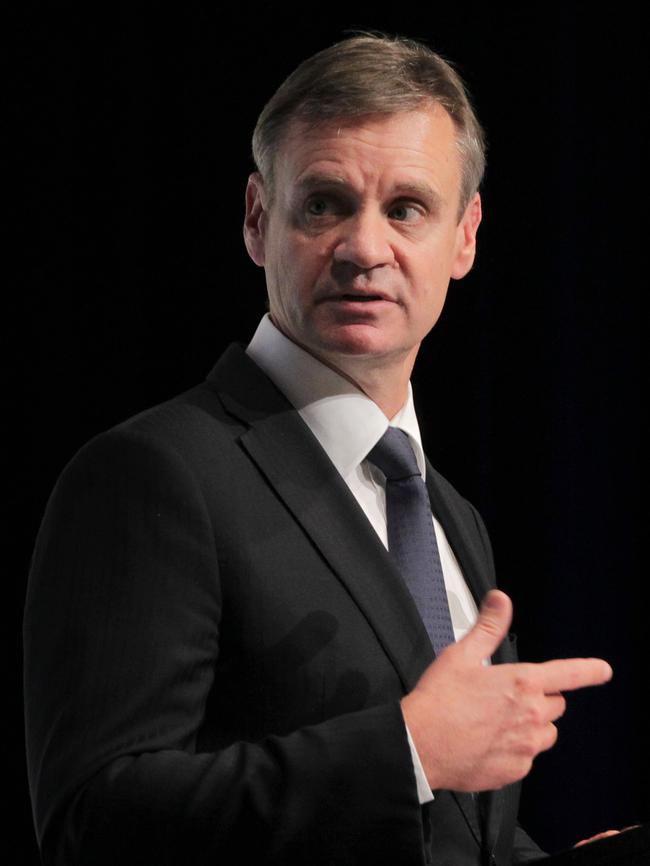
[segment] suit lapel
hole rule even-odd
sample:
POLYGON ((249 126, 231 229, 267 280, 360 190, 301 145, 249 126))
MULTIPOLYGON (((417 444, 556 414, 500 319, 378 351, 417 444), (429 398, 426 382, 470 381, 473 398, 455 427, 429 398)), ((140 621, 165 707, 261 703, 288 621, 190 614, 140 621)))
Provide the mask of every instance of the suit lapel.
POLYGON ((248 426, 240 438, 240 443, 327 562, 363 613, 398 673, 406 691, 412 689, 426 666, 433 658, 433 651, 426 631, 413 601, 389 555, 345 483, 303 420, 271 382, 238 347, 230 347, 210 375, 208 382, 215 387, 226 410, 248 426))

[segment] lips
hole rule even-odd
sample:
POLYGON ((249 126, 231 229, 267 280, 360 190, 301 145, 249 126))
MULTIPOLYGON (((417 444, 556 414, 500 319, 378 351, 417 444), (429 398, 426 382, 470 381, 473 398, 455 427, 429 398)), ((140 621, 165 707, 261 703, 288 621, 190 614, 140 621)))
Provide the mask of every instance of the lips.
POLYGON ((361 292, 356 292, 347 292, 333 293, 326 296, 321 299, 322 302, 358 303, 387 302, 394 302, 394 299, 382 292, 371 292, 367 291, 361 292))

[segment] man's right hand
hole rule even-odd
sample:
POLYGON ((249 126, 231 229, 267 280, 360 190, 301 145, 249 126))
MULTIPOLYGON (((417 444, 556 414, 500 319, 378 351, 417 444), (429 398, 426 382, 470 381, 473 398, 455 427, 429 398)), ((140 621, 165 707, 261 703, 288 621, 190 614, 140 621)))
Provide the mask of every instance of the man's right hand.
POLYGON ((493 790, 521 779, 527 775, 537 754, 552 747, 557 739, 557 729, 553 723, 564 713, 566 705, 561 692, 607 682, 613 674, 608 663, 600 659, 564 659, 535 664, 484 665, 508 633, 512 615, 512 605, 508 596, 496 589, 486 595, 474 627, 462 640, 447 647, 424 673, 413 690, 401 701, 402 711, 431 788, 464 791, 493 790))

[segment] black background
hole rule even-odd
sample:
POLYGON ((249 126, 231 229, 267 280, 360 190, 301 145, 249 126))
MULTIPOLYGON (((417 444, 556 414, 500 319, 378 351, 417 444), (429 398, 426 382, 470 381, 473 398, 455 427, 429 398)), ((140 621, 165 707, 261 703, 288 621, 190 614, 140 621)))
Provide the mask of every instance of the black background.
POLYGON ((640 549, 642 524, 640 487, 643 198, 640 190, 643 116, 640 23, 629 6, 547 5, 462 4, 378 13, 369 5, 305 5, 297 12, 272 1, 259 6, 108 4, 23 6, 10 33, 16 55, 9 127, 19 136, 10 171, 21 189, 9 226, 16 268, 3 327, 9 388, 4 399, 9 432, 18 438, 8 446, 9 566, 8 688, 11 696, 3 745, 6 790, 14 792, 15 863, 36 863, 22 748, 20 628, 29 557, 47 497, 66 460, 92 435, 200 380, 230 340, 248 340, 265 308, 263 275, 246 257, 240 231, 252 128, 266 98, 301 59, 341 37, 347 28, 379 29, 421 38, 455 62, 468 83, 490 142, 477 266, 464 281, 452 284, 446 310, 421 352, 413 382, 428 455, 485 516, 495 548, 501 585, 514 599, 520 654, 529 661, 576 655, 603 655, 616 669, 612 684, 572 695, 555 750, 539 757, 525 787, 521 822, 542 845, 554 850, 604 828, 648 819, 648 658, 640 549))

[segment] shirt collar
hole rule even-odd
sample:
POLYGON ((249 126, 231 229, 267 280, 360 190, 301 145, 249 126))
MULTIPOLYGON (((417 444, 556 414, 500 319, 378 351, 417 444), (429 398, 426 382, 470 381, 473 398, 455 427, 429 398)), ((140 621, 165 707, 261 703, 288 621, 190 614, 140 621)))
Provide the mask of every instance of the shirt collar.
POLYGON ((378 406, 356 386, 284 336, 273 324, 267 313, 261 321, 247 349, 247 353, 295 407, 343 478, 350 476, 385 432, 389 425, 398 427, 408 434, 423 478, 425 477, 425 462, 410 383, 406 402, 390 423, 378 406))

